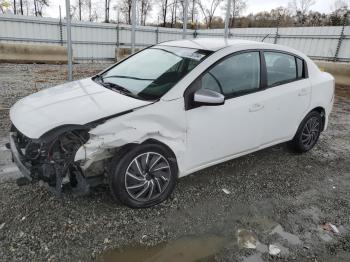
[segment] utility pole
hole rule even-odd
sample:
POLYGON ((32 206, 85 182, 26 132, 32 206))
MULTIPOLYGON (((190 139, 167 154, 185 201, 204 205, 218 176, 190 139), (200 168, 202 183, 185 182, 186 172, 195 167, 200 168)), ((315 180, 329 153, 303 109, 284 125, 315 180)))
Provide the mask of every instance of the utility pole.
POLYGON ((70 6, 70 0, 66 0, 66 24, 67 38, 67 42, 68 60, 68 80, 71 81, 72 81, 72 51, 71 32, 71 25, 70 6))
POLYGON ((227 7, 225 21, 224 38, 227 39, 229 35, 229 21, 231 9, 231 1, 233 0, 227 0, 227 7))
POLYGON ((136 0, 132 0, 132 24, 131 41, 131 49, 132 55, 135 51, 135 38, 136 40, 135 36, 136 20, 136 0))
POLYGON ((181 0, 184 1, 183 19, 183 39, 186 39, 187 26, 188 14, 188 0, 181 0))

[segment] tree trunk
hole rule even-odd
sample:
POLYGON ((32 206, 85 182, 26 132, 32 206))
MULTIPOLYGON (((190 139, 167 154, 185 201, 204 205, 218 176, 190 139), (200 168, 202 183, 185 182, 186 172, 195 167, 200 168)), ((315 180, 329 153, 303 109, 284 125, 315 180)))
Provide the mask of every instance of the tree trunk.
POLYGON ((81 12, 82 2, 81 1, 83 0, 79 0, 78 2, 79 14, 79 20, 80 22, 82 18, 81 17, 81 12))
POLYGON ((105 22, 108 23, 109 23, 109 8, 110 2, 109 0, 105 0, 105 22))
POLYGON ((129 0, 128 3, 128 19, 127 23, 130 24, 131 24, 131 14, 132 4, 132 0, 129 0))
POLYGON ((177 19, 177 1, 176 1, 174 13, 175 17, 174 18, 174 25, 176 29, 177 19))
POLYGON ((211 29, 211 27, 213 16, 210 15, 208 21, 208 29, 211 29))
POLYGON ((36 0, 34 0, 34 6, 35 16, 38 16, 38 13, 36 0))
POLYGON ((233 8, 232 17, 230 25, 231 28, 234 28, 235 17, 236 7, 236 0, 233 0, 233 8))
POLYGON ((145 5, 144 1, 141 1, 141 9, 140 20, 140 24, 143 25, 145 24, 143 22, 144 18, 144 14, 145 10, 144 12, 145 5))
POLYGON ((192 8, 191 12, 192 10, 191 17, 192 24, 194 24, 194 20, 195 6, 195 1, 197 0, 192 0, 192 8))
POLYGON ((88 4, 89 14, 89 21, 92 21, 92 11, 91 0, 89 0, 88 4))
POLYGON ((167 26, 166 25, 166 18, 168 6, 167 7, 168 3, 168 0, 166 0, 164 4, 163 15, 163 27, 167 26))
POLYGON ((175 11, 176 1, 173 2, 171 17, 171 28, 173 28, 174 23, 174 19, 175 17, 176 16, 175 11), (175 15, 174 17, 174 13, 175 15))
POLYGON ((23 0, 20 0, 20 10, 22 16, 23 14, 23 0))

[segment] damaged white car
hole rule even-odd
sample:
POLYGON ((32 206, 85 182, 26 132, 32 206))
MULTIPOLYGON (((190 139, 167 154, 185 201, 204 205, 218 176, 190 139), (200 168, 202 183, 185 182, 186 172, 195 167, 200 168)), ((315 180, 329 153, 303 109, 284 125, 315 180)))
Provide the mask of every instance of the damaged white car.
POLYGON ((87 193, 90 187, 108 182, 113 195, 123 203, 131 207, 148 207, 159 203, 168 198, 174 188, 177 179, 199 170, 276 144, 288 141, 298 152, 306 152, 315 146, 321 132, 326 128, 333 103, 335 82, 332 76, 319 70, 307 56, 290 48, 276 45, 239 40, 209 39, 198 39, 165 42, 145 49, 114 65, 96 76, 46 89, 21 99, 10 110, 11 121, 10 144, 14 160, 23 174, 31 181, 44 180, 60 195, 64 185, 69 185, 76 192, 87 193))

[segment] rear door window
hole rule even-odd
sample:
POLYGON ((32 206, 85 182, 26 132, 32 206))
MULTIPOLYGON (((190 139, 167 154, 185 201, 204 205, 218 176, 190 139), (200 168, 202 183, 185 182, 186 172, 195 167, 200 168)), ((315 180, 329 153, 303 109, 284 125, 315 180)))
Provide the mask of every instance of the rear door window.
POLYGON ((296 58, 297 66, 297 77, 298 79, 302 79, 304 76, 304 65, 303 60, 302 60, 298 58, 296 58))
POLYGON ((296 60, 294 56, 282 53, 274 52, 264 52, 267 70, 267 82, 269 87, 275 86, 294 81, 297 79, 297 69, 296 60))

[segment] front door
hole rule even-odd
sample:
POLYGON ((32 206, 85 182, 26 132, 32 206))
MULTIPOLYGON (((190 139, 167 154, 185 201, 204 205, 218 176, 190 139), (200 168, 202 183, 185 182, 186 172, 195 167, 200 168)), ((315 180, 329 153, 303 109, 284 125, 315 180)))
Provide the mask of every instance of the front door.
POLYGON ((260 52, 256 51, 251 51, 232 55, 224 59, 211 68, 194 83, 198 86, 195 90, 200 88, 209 89, 222 93, 226 99, 224 105, 210 106, 191 106, 186 110, 187 131, 186 170, 193 170, 227 159, 235 155, 253 150, 260 147, 262 131, 261 133, 262 117, 264 106, 261 102, 260 93, 261 88, 260 73, 260 52))

